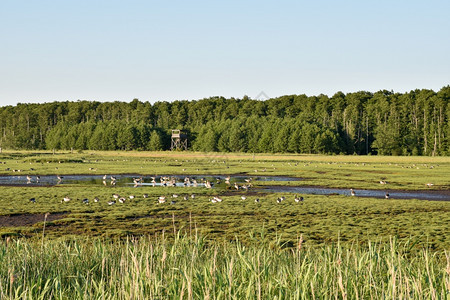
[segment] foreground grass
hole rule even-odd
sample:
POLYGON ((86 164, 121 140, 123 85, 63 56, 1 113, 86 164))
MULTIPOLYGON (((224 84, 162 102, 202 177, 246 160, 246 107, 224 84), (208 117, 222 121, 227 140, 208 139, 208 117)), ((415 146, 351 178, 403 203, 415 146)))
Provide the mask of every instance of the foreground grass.
POLYGON ((431 252, 425 247, 411 254, 413 245, 409 243, 398 243, 394 238, 386 243, 368 243, 361 246, 342 247, 338 242, 318 248, 306 247, 300 238, 293 248, 285 249, 278 239, 270 241, 257 237, 252 245, 244 246, 238 241, 225 243, 211 244, 196 235, 177 236, 174 240, 168 240, 163 234, 152 238, 146 238, 111 241, 84 239, 41 241, 22 240, 9 240, 0 244, 0 278, 0 298, 5 299, 223 299, 316 299, 448 299, 450 291, 450 253, 442 251, 431 252))

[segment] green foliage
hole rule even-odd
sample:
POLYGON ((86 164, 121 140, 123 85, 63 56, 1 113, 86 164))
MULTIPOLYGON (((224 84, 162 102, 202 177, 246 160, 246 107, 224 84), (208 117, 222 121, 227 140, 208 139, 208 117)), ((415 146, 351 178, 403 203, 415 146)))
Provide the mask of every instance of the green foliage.
POLYGON ((203 151, 281 153, 325 153, 403 155, 450 155, 450 85, 437 92, 423 89, 401 94, 383 90, 373 94, 368 92, 344 93, 338 92, 330 98, 325 95, 314 96, 288 95, 263 101, 253 100, 246 97, 242 99, 215 97, 193 101, 156 102, 152 104, 135 99, 130 103, 115 102, 105 103, 84 101, 35 104, 0 107, 0 147, 11 149, 58 149, 133 150, 170 149, 170 136, 165 133, 179 127, 190 133, 189 142, 193 149, 203 151), (156 129, 160 138, 151 135, 156 129))

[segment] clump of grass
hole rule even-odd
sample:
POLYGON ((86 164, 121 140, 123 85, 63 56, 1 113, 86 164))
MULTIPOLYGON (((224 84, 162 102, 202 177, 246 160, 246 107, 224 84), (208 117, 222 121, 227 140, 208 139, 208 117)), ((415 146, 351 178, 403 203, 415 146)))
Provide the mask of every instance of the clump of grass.
POLYGON ((412 244, 399 243, 393 238, 389 242, 342 246, 338 243, 317 247, 306 247, 300 237, 294 247, 285 248, 279 237, 274 240, 266 240, 263 236, 255 237, 254 243, 245 246, 238 241, 219 243, 212 243, 194 233, 183 235, 178 232, 175 239, 168 239, 165 234, 142 238, 111 241, 78 238, 46 241, 42 250, 40 243, 22 239, 8 240, 0 244, 0 278, 0 298, 59 299, 165 299, 169 298, 190 299, 235 299, 254 298, 259 299, 290 298, 303 299, 326 298, 351 299, 445 299, 450 291, 450 254, 446 251, 431 252, 425 247, 411 255, 412 244))

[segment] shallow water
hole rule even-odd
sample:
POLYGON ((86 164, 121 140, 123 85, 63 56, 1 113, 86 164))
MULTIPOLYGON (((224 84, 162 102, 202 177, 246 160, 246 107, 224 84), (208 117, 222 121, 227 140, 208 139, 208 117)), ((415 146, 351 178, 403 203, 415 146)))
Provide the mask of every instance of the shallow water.
MULTIPOLYGON (((164 186, 160 177, 174 178, 176 181, 176 186, 195 186, 193 179, 197 181, 197 186, 205 186, 204 182, 209 181, 217 186, 226 186, 225 179, 228 176, 218 175, 197 175, 193 176, 175 175, 163 175, 155 176, 155 183, 152 183, 152 176, 142 176, 138 174, 127 174, 125 175, 107 175, 106 180, 103 175, 61 175, 59 180, 56 175, 45 175, 38 177, 32 175, 29 181, 27 175, 13 176, 0 176, 0 186, 42 186, 65 185, 95 185, 118 186, 124 186, 135 185, 134 178, 138 178, 142 177, 142 181, 137 186, 164 186), (190 177, 190 184, 185 184, 185 177, 190 177)), ((301 180, 298 178, 271 176, 264 177, 252 177, 252 180, 265 181, 290 181, 301 180)), ((229 183, 242 182, 251 177, 238 175, 231 175, 229 183)))
MULTIPOLYGON (((225 188, 228 184, 224 179, 228 176, 218 175, 200 175, 188 176, 190 179, 190 183, 185 183, 186 175, 163 175, 155 176, 155 182, 152 183, 152 176, 142 176, 142 182, 136 185, 133 178, 140 178, 142 175, 134 174, 127 174, 125 175, 108 175, 106 180, 103 179, 104 175, 62 175, 60 180, 56 175, 48 175, 40 176, 39 180, 36 176, 31 176, 31 180, 28 180, 27 175, 13 176, 0 176, 0 186, 44 186, 67 185, 90 185, 119 186, 133 186, 137 187, 150 186, 158 186, 171 185, 171 183, 165 183, 161 181, 161 177, 166 177, 175 180, 175 187, 205 187, 205 182, 208 181, 212 183, 214 188, 225 188), (197 184, 193 183, 195 178, 197 184)), ((415 199, 441 201, 450 201, 450 191, 406 191, 384 190, 361 190, 355 189, 356 197, 364 197, 385 198, 386 191, 390 194, 390 199, 415 199)), ((351 196, 350 190, 348 189, 317 187, 267 186, 257 190, 265 192, 281 192, 303 194, 307 194, 330 195, 334 194, 351 196)), ((297 181, 302 180, 299 178, 276 176, 253 176, 251 180, 258 181, 297 181)), ((239 185, 246 184, 245 180, 250 178, 249 176, 233 175, 230 178, 229 184, 239 183, 239 185)))
MULTIPOLYGON (((362 197, 385 198, 387 192, 389 195, 389 199, 418 199, 423 200, 446 201, 450 201, 450 191, 407 191, 385 190, 366 190, 354 189, 355 197, 362 197)), ((296 187, 276 186, 264 188, 261 191, 270 192, 281 192, 303 194, 332 195, 342 195, 351 196, 351 191, 348 189, 317 187, 296 187)))

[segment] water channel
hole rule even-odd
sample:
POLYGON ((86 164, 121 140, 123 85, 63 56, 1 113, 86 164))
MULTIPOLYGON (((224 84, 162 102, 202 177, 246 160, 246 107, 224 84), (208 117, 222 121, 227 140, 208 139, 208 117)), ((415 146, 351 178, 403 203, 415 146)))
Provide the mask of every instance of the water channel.
MULTIPOLYGON (((175 175, 142 176, 137 174, 125 174, 120 175, 107 175, 106 178, 102 175, 62 175, 58 177, 54 175, 32 176, 23 175, 17 176, 0 176, 0 186, 44 186, 67 185, 84 185, 125 186, 145 187, 152 186, 203 187, 210 182, 216 188, 224 188, 228 185, 233 185, 237 182, 240 186, 248 184, 249 177, 240 175, 225 176, 221 175, 197 175, 193 176, 175 175), (225 180, 229 177, 229 181, 225 180)), ((427 191, 383 190, 374 190, 354 189, 355 197, 364 197, 385 198, 386 193, 389 193, 390 199, 414 199, 440 201, 450 201, 450 191, 427 191)), ((300 186, 277 186, 263 186, 256 190, 267 193, 273 193, 277 192, 286 193, 327 195, 343 195, 352 196, 349 189, 322 187, 310 186, 312 187, 300 186)), ((292 182, 302 180, 299 178, 276 176, 263 176, 259 177, 252 177, 252 181, 263 181, 267 182, 288 181, 292 182)))

